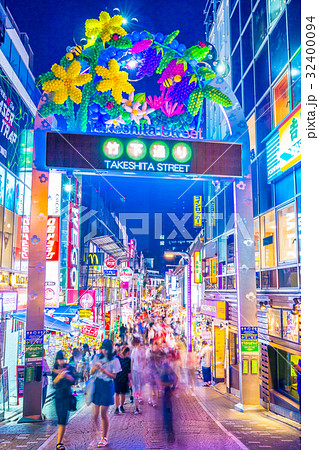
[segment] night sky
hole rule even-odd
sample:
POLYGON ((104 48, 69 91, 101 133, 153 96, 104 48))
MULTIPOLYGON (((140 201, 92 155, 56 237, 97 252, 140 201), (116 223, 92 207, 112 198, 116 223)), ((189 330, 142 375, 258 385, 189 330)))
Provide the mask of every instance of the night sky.
MULTIPOLYGON (((112 15, 119 13, 113 12, 113 8, 119 8, 123 16, 130 19, 134 17, 138 18, 138 24, 130 21, 130 26, 124 26, 128 32, 147 30, 154 33, 158 32, 168 34, 175 30, 181 30, 177 40, 189 47, 205 39, 205 35, 203 22, 204 18, 203 11, 207 0, 174 0, 169 2, 156 0, 122 1, 112 1, 76 2, 72 0, 8 0, 7 4, 21 32, 26 32, 29 37, 31 46, 34 53, 34 74, 37 78, 41 73, 48 71, 55 62, 59 63, 60 59, 66 52, 66 47, 79 43, 81 38, 85 36, 84 31, 85 20, 89 18, 98 18, 100 12, 106 9, 112 15)), ((147 257, 155 257, 156 268, 163 269, 163 253, 165 249, 186 250, 189 243, 181 243, 185 239, 179 232, 175 239, 175 243, 166 239, 174 228, 172 221, 168 218, 167 213, 175 213, 178 218, 193 210, 193 195, 202 195, 202 182, 161 180, 142 178, 135 179, 131 178, 110 177, 109 181, 116 189, 111 189, 109 184, 99 177, 102 184, 100 192, 107 197, 111 210, 117 214, 121 212, 150 212, 150 230, 147 236, 133 236, 129 231, 129 238, 136 237, 138 244, 138 250, 143 252, 147 257), (166 238, 164 246, 154 239, 154 215, 157 212, 163 213, 163 233, 166 238), (125 197, 125 201, 115 192, 117 190, 125 197), (179 198, 186 190, 186 194, 179 198)), ((192 227, 192 216, 186 226, 193 238, 198 232, 192 227)), ((131 221, 127 227, 140 227, 142 223, 131 221)))

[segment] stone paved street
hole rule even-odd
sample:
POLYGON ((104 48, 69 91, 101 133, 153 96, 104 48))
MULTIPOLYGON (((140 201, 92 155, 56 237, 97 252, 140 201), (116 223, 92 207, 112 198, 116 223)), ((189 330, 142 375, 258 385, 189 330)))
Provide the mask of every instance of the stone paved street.
MULTIPOLYGON (((109 449, 132 449, 136 450, 149 449, 224 449, 261 449, 292 450, 300 448, 298 424, 294 427, 268 416, 266 412, 250 412, 244 414, 234 410, 234 401, 222 395, 213 388, 196 387, 196 397, 187 396, 183 390, 179 390, 178 397, 174 397, 174 424, 176 439, 175 444, 168 444, 163 430, 161 405, 154 408, 145 403, 141 406, 142 414, 137 416, 133 414, 134 406, 128 402, 125 406, 127 411, 124 415, 114 416, 114 407, 110 407, 110 416, 109 449)), ((54 406, 54 401, 45 406, 46 422, 39 424, 28 424, 20 425, 15 422, 0 426, 0 448, 14 450, 22 449, 31 450, 54 450, 56 445, 56 426, 54 406)), ((83 406, 83 397, 79 395, 79 410, 73 414, 67 429, 65 443, 67 450, 80 450, 97 448, 97 441, 91 417, 91 407, 83 406)))

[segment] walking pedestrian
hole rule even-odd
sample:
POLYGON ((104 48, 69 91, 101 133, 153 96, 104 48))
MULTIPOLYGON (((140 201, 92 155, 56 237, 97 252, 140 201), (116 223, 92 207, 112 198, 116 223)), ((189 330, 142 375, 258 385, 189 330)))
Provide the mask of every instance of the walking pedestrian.
POLYGON ((212 350, 208 345, 207 341, 204 340, 202 343, 202 350, 200 355, 201 357, 202 368, 202 372, 204 384, 204 386, 210 386, 211 384, 211 366, 212 354, 212 350))
POLYGON ((48 376, 51 375, 51 371, 49 366, 45 357, 45 351, 43 348, 43 364, 42 383, 42 409, 44 405, 46 400, 48 384, 48 376))
POLYGON ((129 391, 129 384, 131 384, 131 367, 130 348, 128 347, 124 347, 118 356, 122 371, 117 373, 116 377, 114 381, 115 395, 115 414, 123 413, 125 412, 124 405, 125 400, 125 396, 129 391))
POLYGON ((136 337, 132 341, 133 349, 131 355, 132 379, 132 384, 133 392, 135 403, 135 410, 134 414, 140 414, 141 412, 139 405, 143 401, 142 396, 142 387, 143 373, 145 365, 145 361, 144 352, 141 346, 140 338, 136 337))
POLYGON ((166 430, 168 443, 173 443, 175 439, 173 423, 173 412, 172 397, 173 391, 176 387, 178 380, 178 378, 171 366, 171 363, 173 356, 170 352, 168 355, 165 355, 163 363, 159 372, 159 377, 160 381, 163 391, 163 417, 165 429, 166 430))
POLYGON ((61 350, 56 353, 55 363, 52 372, 53 385, 55 389, 55 401, 56 411, 58 418, 58 436, 56 448, 58 450, 64 450, 63 439, 68 421, 70 405, 70 398, 72 394, 71 387, 75 382, 75 376, 73 367, 70 365, 65 363, 63 352, 61 350))
POLYGON ((122 369, 118 358, 113 356, 113 347, 112 343, 109 339, 105 339, 102 344, 101 349, 101 354, 95 356, 92 362, 92 367, 91 374, 95 374, 94 392, 93 394, 92 403, 94 404, 93 417, 96 429, 98 432, 98 420, 99 414, 101 415, 102 427, 102 436, 98 443, 98 447, 104 447, 108 444, 108 440, 107 436, 109 427, 108 412, 108 407, 114 404, 114 386, 113 381, 116 377, 116 374, 120 372, 122 369))

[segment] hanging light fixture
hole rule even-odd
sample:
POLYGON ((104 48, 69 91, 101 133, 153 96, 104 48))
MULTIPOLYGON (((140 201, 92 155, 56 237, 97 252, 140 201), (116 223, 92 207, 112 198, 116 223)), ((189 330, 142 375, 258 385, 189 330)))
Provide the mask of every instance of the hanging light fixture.
POLYGON ((260 310, 262 311, 266 310, 266 302, 260 302, 260 310))

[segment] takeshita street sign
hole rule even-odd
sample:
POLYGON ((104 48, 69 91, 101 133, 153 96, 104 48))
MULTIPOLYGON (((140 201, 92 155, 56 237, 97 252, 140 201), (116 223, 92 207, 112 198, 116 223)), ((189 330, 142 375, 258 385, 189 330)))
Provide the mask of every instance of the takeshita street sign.
POLYGON ((241 144, 209 141, 179 140, 163 138, 160 139, 136 136, 129 137, 102 135, 46 132, 46 167, 57 169, 94 170, 106 171, 110 174, 124 174, 188 175, 210 176, 215 175, 229 177, 242 177, 241 144))

